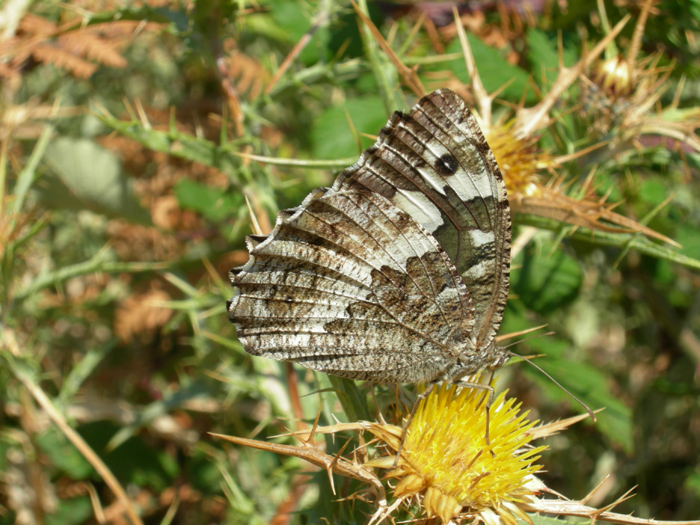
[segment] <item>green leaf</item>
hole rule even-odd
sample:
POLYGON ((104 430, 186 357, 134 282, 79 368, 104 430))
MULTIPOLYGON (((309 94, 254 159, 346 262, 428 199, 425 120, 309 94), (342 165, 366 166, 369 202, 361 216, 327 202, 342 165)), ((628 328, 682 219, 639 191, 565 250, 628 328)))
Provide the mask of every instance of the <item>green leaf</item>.
MULTIPOLYGON (((577 228, 568 234, 569 238, 601 246, 614 246, 624 250, 632 249, 640 253, 686 266, 690 268, 700 269, 700 249, 696 249, 685 250, 684 237, 682 233, 677 234, 677 242, 684 246, 685 252, 699 255, 695 257, 687 256, 675 249, 651 241, 640 234, 633 234, 613 233, 598 231, 592 231, 585 228, 577 228)), ((561 230, 562 224, 557 221, 534 215, 521 215, 517 217, 519 224, 525 224, 557 232, 561 230)), ((693 239, 694 235, 691 227, 686 227, 687 239, 693 239)))
POLYGON ((668 194, 668 191, 662 181, 657 179, 651 179, 643 181, 638 191, 640 200, 646 204, 653 207, 660 205, 666 198, 668 194))
POLYGON ((68 375, 63 382, 60 393, 60 400, 67 404, 78 393, 79 389, 105 357, 117 344, 117 340, 110 340, 101 345, 90 348, 85 354, 79 362, 75 363, 68 375))
MULTIPOLYGON (((537 360, 537 364, 572 394, 593 410, 605 408, 597 417, 596 429, 602 432, 612 441, 618 444, 629 453, 632 449, 632 414, 630 409, 610 391, 610 378, 606 373, 588 363, 573 359, 570 351, 572 344, 553 335, 531 340, 526 344, 533 349, 527 354, 540 354, 544 356, 537 360)), ((545 392, 547 398, 567 403, 571 409, 579 413, 584 413, 585 409, 543 373, 525 363, 514 363, 545 392)), ((521 330, 525 322, 523 318, 514 320, 521 330)), ((515 328, 511 318, 507 330, 515 328)))
MULTIPOLYGON (((296 44, 310 31, 312 24, 317 18, 317 13, 309 9, 307 3, 293 0, 287 0, 278 3, 271 14, 275 23, 283 29, 291 43, 296 44)), ((321 60, 327 58, 327 45, 330 35, 327 25, 328 16, 324 16, 322 25, 315 27, 308 42, 301 51, 297 59, 301 63, 310 66, 321 60)), ((327 1, 318 3, 318 9, 325 9, 327 1)))
POLYGON ((139 437, 130 438, 114 450, 107 450, 107 441, 110 435, 114 434, 118 427, 110 422, 95 422, 80 426, 78 430, 86 441, 102 458, 107 466, 122 483, 132 483, 138 486, 147 487, 152 487, 157 490, 163 490, 172 484, 177 468, 173 458, 169 456, 167 452, 149 445, 139 437))
POLYGON ((130 179, 123 174, 119 160, 110 152, 88 139, 78 139, 66 137, 58 137, 48 146, 45 157, 56 177, 52 180, 45 176, 46 185, 42 189, 42 197, 57 209, 72 209, 76 210, 87 209, 114 218, 125 218, 133 223, 150 224, 150 215, 141 208, 134 196, 130 179))
POLYGON ((330 375, 328 377, 337 395, 342 406, 350 421, 363 420, 367 420, 372 419, 366 403, 366 397, 364 397, 353 380, 330 375))
POLYGON ((201 214, 205 217, 215 222, 219 222, 236 213, 239 208, 244 205, 244 200, 241 193, 232 194, 223 189, 209 186, 187 179, 181 179, 175 187, 174 191, 179 203, 183 208, 193 210, 201 214))
MULTIPOLYGON (((14 190, 14 200, 12 206, 13 213, 18 214, 21 212, 26 196, 30 188, 36 179, 36 173, 38 165, 45 153, 54 131, 54 126, 46 126, 35 146, 24 168, 19 175, 14 190)), ((13 224, 16 223, 16 216, 13 220, 13 224)))
MULTIPOLYGON (((528 47, 527 54, 528 60, 532 66, 532 70, 537 79, 541 78, 541 73, 544 72, 549 82, 553 82, 557 78, 559 67, 559 54, 556 34, 549 34, 537 28, 529 28, 527 31, 527 41, 528 47)), ((577 53, 572 49, 564 46, 562 59, 565 67, 569 67, 576 63, 577 59, 577 53)))
POLYGON ((173 410, 181 409, 185 403, 199 397, 207 397, 208 391, 205 383, 201 381, 197 381, 185 386, 183 386, 171 394, 161 399, 157 400, 142 408, 139 413, 135 415, 132 422, 123 425, 112 437, 106 447, 111 450, 120 450, 131 438, 139 430, 149 424, 157 418, 166 414, 173 410))
MULTIPOLYGON (((359 155, 356 139, 352 132, 348 121, 349 117, 356 132, 376 135, 387 122, 387 118, 381 98, 376 96, 359 99, 349 99, 344 104, 327 109, 317 120, 312 130, 311 137, 313 145, 313 153, 315 158, 326 159, 342 157, 353 157, 359 155)), ((363 148, 369 147, 373 141, 369 139, 363 139, 363 148)))
POLYGON ((173 262, 164 263, 158 262, 133 263, 129 262, 112 261, 113 254, 106 250, 102 250, 89 260, 60 268, 54 271, 43 271, 36 277, 14 293, 14 300, 19 301, 26 299, 45 287, 57 285, 71 278, 96 272, 114 273, 129 272, 146 272, 166 269, 173 265, 173 262))
POLYGON ((577 261, 560 250, 550 253, 552 245, 546 242, 544 245, 530 248, 516 259, 511 279, 513 291, 527 307, 539 313, 546 315, 571 302, 577 297, 582 281, 582 271, 577 261))
POLYGON ((675 240, 683 246, 682 250, 684 254, 695 259, 700 259, 700 232, 696 226, 686 223, 682 223, 678 225, 675 240))
POLYGON ((137 120, 123 121, 103 111, 98 117, 104 124, 118 132, 137 141, 145 147, 153 150, 216 168, 227 174, 237 183, 242 185, 244 183, 239 169, 240 160, 234 153, 231 146, 220 146, 208 140, 200 138, 181 132, 174 128, 168 131, 161 131, 155 130, 137 120))
POLYGON ((690 475, 685 481, 684 486, 687 490, 691 491, 697 496, 695 497, 700 497, 700 472, 695 472, 690 475))
POLYGON ((312 13, 308 11, 307 7, 300 2, 293 0, 287 0, 279 2, 275 2, 275 7, 271 12, 271 17, 274 22, 284 30, 289 41, 295 43, 299 41, 311 27, 311 22, 310 18, 312 13))
MULTIPOLYGON (((531 518, 533 525, 570 525, 578 523, 582 524, 589 524, 591 520, 590 519, 574 518, 568 517, 570 518, 565 519, 554 517, 547 516, 539 514, 530 513, 527 515, 531 518)), ((517 523, 523 523, 520 519, 517 523)))
POLYGON ((217 494, 221 492, 221 473, 217 466, 212 460, 213 459, 198 449, 196 449, 191 452, 188 463, 185 467, 187 471, 188 480, 196 490, 199 490, 205 493, 213 493, 217 494))
POLYGON ((76 525, 89 523, 94 515, 94 510, 89 496, 86 495, 68 499, 62 498, 58 500, 58 509, 45 517, 45 521, 46 525, 76 525))
MULTIPOLYGON (((520 100, 525 92, 527 92, 525 99, 529 103, 535 100, 535 93, 529 87, 529 74, 524 70, 508 62, 500 51, 487 45, 477 37, 471 34, 466 34, 480 76, 487 91, 491 94, 508 84, 498 97, 514 100, 520 100)), ((448 66, 458 79, 466 84, 471 84, 463 56, 450 62, 448 66)), ((458 39, 454 39, 446 48, 445 53, 461 53, 462 49, 458 39)))
MULTIPOLYGON (((632 431, 633 427, 631 409, 611 393, 607 374, 587 363, 558 358, 544 350, 546 356, 537 363, 570 392, 593 410, 606 409, 597 415, 596 428, 601 431, 612 441, 618 444, 627 452, 631 452, 633 447, 632 431)), ((565 402, 574 410, 579 413, 584 413, 585 409, 563 391, 548 378, 536 370, 527 367, 524 371, 531 379, 535 381, 546 391, 549 398, 565 402)))
POLYGON ((68 439, 54 427, 52 427, 37 438, 37 444, 50 460, 52 465, 56 468, 63 474, 74 480, 85 480, 94 473, 94 469, 90 464, 68 439))

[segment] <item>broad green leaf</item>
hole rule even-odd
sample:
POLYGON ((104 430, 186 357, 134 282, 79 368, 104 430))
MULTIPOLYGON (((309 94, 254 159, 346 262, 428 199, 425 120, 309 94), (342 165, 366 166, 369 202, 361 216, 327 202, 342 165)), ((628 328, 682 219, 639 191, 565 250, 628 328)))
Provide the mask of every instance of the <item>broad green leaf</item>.
MULTIPOLYGON (((517 66, 510 64, 504 57, 501 51, 489 46, 477 37, 469 33, 467 36, 478 71, 486 90, 491 93, 496 91, 507 85, 498 97, 519 101, 525 92, 527 92, 525 100, 529 102, 535 101, 535 94, 529 87, 529 74, 517 66)), ((467 84, 471 83, 463 57, 450 61, 449 67, 459 80, 467 84)), ((454 39, 446 48, 445 53, 461 53, 462 49, 458 39, 454 39)))
POLYGON ((55 512, 46 515, 44 523, 47 525, 78 525, 90 522, 94 515, 94 510, 89 495, 87 495, 70 498, 62 498, 58 499, 58 507, 55 512))
POLYGON ((185 209, 193 210, 198 212, 208 219, 218 222, 236 214, 238 209, 244 204, 243 196, 239 193, 233 194, 223 189, 209 186, 187 179, 181 179, 175 187, 174 191, 180 205, 185 209))
MULTIPOLYGON (((356 138, 353 134, 348 119, 349 118, 356 133, 367 133, 373 135, 377 135, 382 127, 386 124, 388 117, 385 112, 382 101, 379 97, 373 96, 360 99, 349 99, 344 104, 327 109, 317 120, 311 132, 311 136, 314 158, 323 159, 359 156, 356 138)), ((370 139, 363 139, 363 149, 372 144, 370 139)))
POLYGON ((675 240, 682 245, 682 252, 686 255, 695 259, 700 259, 700 231, 697 227, 687 223, 679 224, 675 240))
POLYGON ((516 259, 511 278, 512 290, 527 307, 541 314, 549 314, 571 302, 576 298, 582 282, 582 271, 578 262, 559 249, 550 254, 551 245, 546 245, 539 247, 531 247, 516 259))
POLYGON ((657 206, 666 200, 669 193, 661 180, 655 179, 649 179, 644 181, 643 181, 638 191, 639 198, 646 204, 650 206, 657 206))
POLYGON ((284 0, 275 2, 275 7, 271 13, 271 17, 274 22, 285 31, 290 42, 295 43, 299 41, 307 32, 311 26, 311 19, 313 12, 309 9, 308 5, 297 0, 284 0))
MULTIPOLYGON (((538 360, 538 364, 565 388, 593 410, 604 408, 606 409, 597 415, 596 428, 602 432, 612 441, 620 445, 627 452, 631 452, 633 446, 632 435, 632 414, 630 408, 612 394, 609 387, 610 380, 606 373, 587 363, 557 357, 551 350, 551 344, 548 351, 544 346, 541 351, 547 356, 538 360)), ((565 402, 574 410, 579 413, 585 413, 583 408, 549 379, 538 371, 524 364, 523 372, 536 382, 546 391, 549 398, 565 402)))
POLYGON ((139 437, 130 438, 115 449, 108 451, 107 442, 109 437, 115 433, 118 427, 111 423, 101 421, 82 425, 78 430, 83 437, 102 458, 105 463, 118 479, 123 483, 132 483, 143 487, 148 486, 159 490, 163 490, 172 484, 177 468, 173 458, 164 450, 155 448, 139 437))
MULTIPOLYGON (((526 355, 543 355, 536 363, 565 388, 593 410, 606 409, 597 415, 598 420, 596 428, 627 451, 632 450, 632 411, 610 391, 610 379, 605 370, 600 370, 588 363, 573 357, 572 353, 576 349, 575 345, 554 335, 529 340, 526 345, 532 349, 528 351, 516 348, 514 352, 526 355)), ((576 412, 584 413, 585 409, 541 372, 524 362, 512 364, 517 367, 544 390, 547 398, 566 403, 576 412)), ((525 314, 512 300, 504 319, 503 333, 515 332, 531 327, 532 323, 527 321, 525 314)))
POLYGON ((54 427, 50 427, 45 433, 39 435, 36 441, 43 453, 45 453, 55 467, 63 474, 75 480, 85 480, 95 472, 92 466, 67 438, 54 427))
POLYGON ((114 218, 124 218, 132 222, 143 224, 150 224, 150 215, 141 208, 133 193, 131 181, 123 172, 119 160, 110 152, 90 140, 61 137, 56 139, 47 147, 45 158, 57 179, 44 181, 48 184, 42 188, 42 197, 57 209, 86 209, 114 218))
MULTIPOLYGON (((559 54, 557 38, 557 34, 549 34, 542 30, 537 28, 529 28, 527 31, 527 56, 530 63, 537 82, 539 82, 544 71, 547 79, 550 83, 556 79, 559 69, 559 54)), ((576 63, 577 57, 576 52, 564 45, 562 56, 565 67, 569 67, 576 63)))
POLYGON ((696 472, 692 474, 685 480, 684 487, 688 490, 692 491, 696 496, 696 497, 700 497, 700 472, 696 472))

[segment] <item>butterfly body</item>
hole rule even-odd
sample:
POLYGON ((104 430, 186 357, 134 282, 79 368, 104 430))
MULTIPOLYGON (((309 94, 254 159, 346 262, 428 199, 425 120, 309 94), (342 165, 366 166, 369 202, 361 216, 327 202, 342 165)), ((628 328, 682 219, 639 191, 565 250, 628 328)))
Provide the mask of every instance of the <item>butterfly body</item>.
POLYGON ((374 145, 363 153, 357 163, 341 173, 332 187, 313 190, 299 207, 281 212, 271 235, 248 237, 249 263, 231 272, 235 292, 228 304, 229 316, 246 351, 255 355, 296 362, 312 369, 348 378, 384 383, 411 383, 455 380, 485 368, 494 369, 505 363, 509 354, 494 344, 508 292, 510 245, 510 213, 504 184, 494 158, 474 118, 456 94, 441 89, 421 99, 409 114, 395 113, 374 145))

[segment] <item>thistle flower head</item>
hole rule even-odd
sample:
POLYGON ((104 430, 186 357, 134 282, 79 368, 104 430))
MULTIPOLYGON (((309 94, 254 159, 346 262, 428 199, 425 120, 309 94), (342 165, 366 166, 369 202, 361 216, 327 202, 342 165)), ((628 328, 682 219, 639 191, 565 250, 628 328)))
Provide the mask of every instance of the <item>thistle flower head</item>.
POLYGON ((509 195, 533 196, 539 193, 540 182, 537 173, 541 170, 556 164, 552 158, 537 147, 537 138, 522 139, 515 136, 510 124, 494 126, 488 134, 487 139, 502 172, 509 195))
POLYGON ((635 86, 634 82, 635 72, 633 67, 628 60, 618 55, 608 59, 597 62, 594 72, 593 81, 604 91, 615 97, 624 97, 630 95, 634 90, 635 86))
MULTIPOLYGON (((530 521, 519 505, 535 493, 528 485, 540 467, 533 464, 544 447, 525 448, 531 438, 527 433, 536 423, 526 420, 526 414, 518 414, 518 408, 513 399, 506 399, 505 392, 498 396, 490 409, 489 428, 490 444, 486 439, 487 418, 485 404, 488 394, 482 390, 443 385, 421 401, 408 428, 402 451, 396 466, 386 476, 398 480, 393 494, 400 499, 418 499, 428 517, 439 517, 444 524, 463 513, 478 517, 488 525, 515 525, 517 517, 530 521)), ((369 430, 395 450, 399 447, 401 429, 391 425, 375 425, 369 430)), ((387 456, 369 463, 376 467, 391 468, 397 456, 387 456)))

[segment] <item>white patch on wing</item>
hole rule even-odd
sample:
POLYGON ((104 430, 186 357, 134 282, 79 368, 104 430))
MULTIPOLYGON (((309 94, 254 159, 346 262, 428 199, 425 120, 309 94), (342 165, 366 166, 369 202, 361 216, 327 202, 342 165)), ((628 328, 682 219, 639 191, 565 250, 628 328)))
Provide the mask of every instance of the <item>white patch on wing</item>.
POLYGON ((420 174, 423 179, 436 191, 441 195, 446 196, 444 185, 445 187, 445 182, 431 166, 428 170, 421 168, 417 167, 416 169, 420 174))
POLYGON ((474 265, 470 267, 467 271, 463 273, 463 277, 476 281, 481 279, 485 274, 492 274, 495 270, 494 260, 483 260, 478 262, 474 265))
POLYGON ((474 230, 470 230, 468 233, 474 247, 479 247, 485 244, 494 242, 495 236, 492 231, 474 230))
POLYGON ((395 246, 397 249, 388 254, 384 259, 396 261, 400 266, 402 271, 405 271, 406 265, 409 259, 415 257, 421 257, 434 249, 433 247, 424 243, 419 239, 411 237, 407 238, 401 236, 395 239, 395 246))
POLYGON ((424 193, 418 191, 414 192, 402 190, 399 189, 393 197, 394 204, 399 208, 405 211, 415 220, 432 233, 436 231, 439 227, 443 225, 443 220, 439 208, 426 197, 424 193))
POLYGON ((449 179, 449 183, 461 200, 468 203, 477 197, 485 197, 493 195, 494 191, 491 184, 489 175, 483 169, 476 173, 470 173, 461 168, 449 179))

